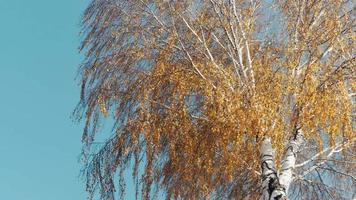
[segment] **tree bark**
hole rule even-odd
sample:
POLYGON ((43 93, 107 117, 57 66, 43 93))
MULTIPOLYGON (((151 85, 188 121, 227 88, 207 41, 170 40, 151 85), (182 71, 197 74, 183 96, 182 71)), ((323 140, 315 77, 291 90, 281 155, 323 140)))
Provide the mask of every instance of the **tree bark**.
POLYGON ((290 140, 288 145, 286 148, 285 154, 283 159, 281 163, 282 164, 279 175, 280 184, 285 188, 286 192, 288 192, 289 187, 292 180, 293 179, 292 172, 295 166, 296 160, 296 154, 300 147, 303 142, 303 135, 300 129, 295 136, 295 137, 290 140))
POLYGON ((261 177, 262 179, 262 194, 260 198, 260 200, 286 200, 287 198, 286 192, 285 188, 281 185, 279 180, 278 173, 275 167, 274 157, 274 153, 271 142, 270 138, 265 138, 263 139, 260 152, 262 164, 261 163, 262 171, 261 177))
POLYGON ((296 160, 296 154, 298 150, 303 142, 303 133, 299 130, 292 139, 291 139, 286 147, 284 157, 281 163, 282 165, 280 171, 278 172, 275 166, 274 155, 274 150, 273 150, 270 138, 265 137, 262 142, 260 151, 261 157, 262 177, 262 194, 260 200, 288 200, 288 190, 291 183, 293 179, 292 172, 295 166, 296 160))

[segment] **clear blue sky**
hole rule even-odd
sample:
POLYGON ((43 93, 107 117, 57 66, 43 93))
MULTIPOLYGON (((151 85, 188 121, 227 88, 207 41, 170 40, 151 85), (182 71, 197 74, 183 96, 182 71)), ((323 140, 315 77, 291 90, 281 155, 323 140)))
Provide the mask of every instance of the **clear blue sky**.
POLYGON ((81 126, 71 121, 70 115, 79 98, 79 88, 75 79, 76 72, 81 59, 77 51, 79 40, 78 34, 80 17, 88 2, 87 0, 0 0, 0 139, 0 200, 75 200, 86 199, 84 184, 78 179, 80 167, 78 162, 81 146, 81 126))

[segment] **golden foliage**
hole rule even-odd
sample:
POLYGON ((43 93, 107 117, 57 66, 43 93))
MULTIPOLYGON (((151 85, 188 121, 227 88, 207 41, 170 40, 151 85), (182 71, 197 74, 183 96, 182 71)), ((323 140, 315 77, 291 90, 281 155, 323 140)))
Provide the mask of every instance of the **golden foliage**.
MULTIPOLYGON (((346 12, 342 1, 309 1, 304 5, 294 3, 299 1, 276 1, 275 8, 283 20, 282 33, 275 38, 260 38, 260 31, 268 28, 262 23, 265 18, 263 4, 253 1, 189 1, 106 1, 94 0, 85 13, 83 20, 85 37, 81 48, 87 50, 87 58, 83 66, 83 91, 82 104, 87 113, 85 138, 93 136, 100 111, 105 117, 111 111, 118 125, 109 155, 117 155, 115 162, 104 154, 97 154, 110 169, 103 174, 108 176, 119 167, 125 168, 128 159, 134 157, 134 176, 138 177, 140 164, 144 164, 142 194, 143 198, 150 198, 151 186, 155 184, 166 191, 169 198, 206 198, 212 195, 233 195, 238 196, 251 191, 258 181, 259 161, 258 145, 263 136, 271 136, 278 160, 283 154, 285 141, 294 135, 296 128, 302 128, 307 139, 321 140, 321 132, 329 134, 334 142, 340 136, 347 139, 355 137, 351 113, 354 108, 348 94, 351 89, 355 92, 355 64, 354 33, 351 29, 355 24, 350 12, 346 12), (252 183, 239 189, 239 180, 252 183), (242 175, 246 168, 249 174, 242 175), (112 104, 109 111, 108 101, 112 104)), ((93 184, 100 179, 92 177, 89 182, 93 184)), ((89 191, 94 188, 89 183, 89 191)))

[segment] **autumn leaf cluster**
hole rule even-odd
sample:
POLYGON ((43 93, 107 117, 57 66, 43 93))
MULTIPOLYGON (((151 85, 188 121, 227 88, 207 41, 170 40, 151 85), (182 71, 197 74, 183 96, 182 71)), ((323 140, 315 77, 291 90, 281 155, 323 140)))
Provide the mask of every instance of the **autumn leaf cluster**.
POLYGON ((190 198, 225 197, 250 193, 258 182, 260 168, 258 148, 263 137, 268 136, 272 139, 278 160, 283 155, 285 142, 298 129, 302 129, 306 139, 318 141, 321 147, 325 142, 320 133, 329 135, 330 143, 354 137, 353 118, 353 106, 349 93, 356 90, 354 14, 349 4, 342 1, 289 1, 278 0, 273 2, 234 0, 191 0, 169 1, 134 0, 126 1, 104 0, 93 0, 83 15, 83 42, 81 48, 87 54, 80 71, 82 79, 82 95, 77 111, 84 114, 86 123, 83 136, 88 162, 87 168, 88 182, 87 189, 93 194, 98 183, 103 198, 110 199, 114 173, 120 173, 120 192, 124 192, 124 170, 133 166, 133 174, 137 182, 137 194, 149 199, 156 192, 164 190, 169 198, 190 198), (90 148, 93 144, 102 120, 111 118, 115 122, 114 134, 97 153, 90 157, 90 148), (269 24, 269 13, 274 13, 279 20, 269 24))

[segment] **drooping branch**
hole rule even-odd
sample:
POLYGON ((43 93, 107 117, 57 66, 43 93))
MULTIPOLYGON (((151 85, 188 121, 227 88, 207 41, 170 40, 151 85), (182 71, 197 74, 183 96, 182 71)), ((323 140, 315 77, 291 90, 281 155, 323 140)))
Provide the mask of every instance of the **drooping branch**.
MULTIPOLYGON (((318 155, 326 144, 318 130, 320 126, 326 134, 330 134, 330 141, 337 144, 338 139, 354 138, 353 120, 354 108, 350 105, 348 96, 354 99, 354 92, 347 93, 345 81, 352 83, 354 75, 351 31, 347 30, 354 24, 354 18, 337 19, 341 9, 333 0, 324 5, 323 1, 305 1, 301 3, 279 0, 274 3, 285 26, 278 27, 283 34, 264 36, 267 26, 263 15, 267 6, 255 0, 163 1, 139 0, 128 1, 94 0, 85 14, 83 23, 85 37, 82 48, 87 54, 81 70, 83 82, 80 106, 87 121, 84 132, 84 144, 89 153, 95 155, 95 159, 88 159, 86 166, 89 193, 102 192, 102 200, 112 199, 115 189, 125 190, 124 182, 117 184, 129 168, 130 158, 134 159, 135 164, 133 168, 136 185, 136 198, 147 199, 157 186, 170 199, 204 199, 208 197, 216 199, 286 199, 288 188, 292 191, 296 188, 303 192, 316 188, 312 195, 301 199, 311 199, 322 190, 305 181, 302 186, 294 185, 301 178, 315 181, 320 170, 328 174, 336 174, 353 182, 355 175, 345 176, 352 168, 353 149, 343 151, 346 155, 339 161, 338 147, 329 158, 330 149, 318 155), (301 144, 299 137, 293 138, 286 146, 279 142, 286 138, 285 132, 291 132, 297 123, 303 128, 307 142, 322 141, 316 148, 306 154, 306 158, 313 158, 303 166, 303 171, 292 179, 292 170, 296 168, 296 153, 301 144), (111 140, 99 150, 90 147, 98 138, 95 134, 104 119, 110 117, 115 123, 112 131, 125 130, 122 140, 111 140), (294 105, 304 106, 297 121, 290 115, 295 113, 294 105), (274 157, 283 159, 281 169, 275 162, 274 157), (315 165, 309 172, 315 175, 298 176, 315 165), (262 135, 268 135, 259 146, 255 138, 261 139, 262 135), (294 49, 294 31, 298 43, 294 49), (259 191, 263 183, 263 196, 259 191), (329 162, 335 170, 330 170, 329 162), (352 21, 343 25, 345 20, 352 21), (258 168, 261 162, 262 172, 258 168)), ((336 182, 342 190, 349 186, 341 186, 336 182)), ((337 195, 344 195, 339 189, 337 195)))
MULTIPOLYGON (((307 175, 318 168, 319 167, 326 163, 330 157, 331 157, 336 153, 340 152, 344 149, 352 144, 356 141, 356 138, 353 138, 353 139, 347 142, 341 142, 330 148, 329 149, 328 154, 324 157, 327 159, 322 160, 303 172, 301 176, 303 177, 307 175)), ((313 161, 319 156, 324 155, 325 151, 322 151, 321 154, 316 154, 316 157, 314 156, 310 159, 302 163, 297 165, 296 167, 300 167, 305 165, 313 161)))

